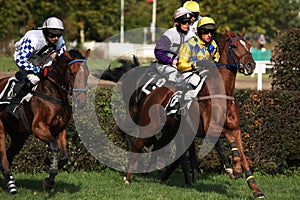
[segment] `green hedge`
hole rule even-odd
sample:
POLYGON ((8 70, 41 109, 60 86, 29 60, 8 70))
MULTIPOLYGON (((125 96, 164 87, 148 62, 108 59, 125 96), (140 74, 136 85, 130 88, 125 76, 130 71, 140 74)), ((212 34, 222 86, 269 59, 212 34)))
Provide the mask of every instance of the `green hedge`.
POLYGON ((273 51, 272 61, 274 62, 274 66, 273 70, 274 72, 271 76, 273 80, 273 85, 274 89, 290 90, 291 91, 299 90, 300 86, 300 63, 299 59, 300 53, 300 28, 294 28, 285 30, 279 32, 276 38, 276 45, 273 51))
MULTIPOLYGON (((236 90, 236 98, 239 104, 241 111, 241 127, 246 155, 252 168, 255 170, 270 174, 283 173, 287 170, 299 167, 300 159, 300 140, 299 121, 300 91, 293 92, 287 91, 269 91, 259 92, 247 90, 236 90)), ((71 120, 68 126, 68 148, 70 159, 68 163, 63 170, 71 172, 83 170, 84 171, 100 171, 106 167, 94 158, 85 148, 75 130, 73 121, 71 120)), ((13 169, 15 171, 21 172, 42 171, 44 168, 43 160, 50 155, 44 150, 49 148, 36 138, 30 137, 20 154, 16 156, 13 169)), ((97 114, 100 125, 109 139, 122 148, 126 148, 124 140, 117 132, 110 108, 111 87, 99 87, 96 93, 96 104, 98 112, 97 114)), ((216 151, 212 151, 208 156, 201 160, 200 167, 205 171, 214 171, 219 172, 223 169, 216 151)), ((228 155, 230 152, 227 145, 228 155)))

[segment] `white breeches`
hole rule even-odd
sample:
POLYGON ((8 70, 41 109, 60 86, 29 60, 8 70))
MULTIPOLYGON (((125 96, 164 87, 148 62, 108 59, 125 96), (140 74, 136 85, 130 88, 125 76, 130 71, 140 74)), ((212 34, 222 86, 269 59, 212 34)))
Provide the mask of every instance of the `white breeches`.
POLYGON ((33 85, 36 85, 40 80, 40 79, 37 75, 33 74, 29 74, 28 73, 27 78, 33 85))
POLYGON ((190 84, 196 87, 196 85, 197 87, 200 81, 200 76, 194 73, 190 72, 185 72, 181 74, 180 79, 181 81, 185 81, 185 82, 190 84))
POLYGON ((175 66, 167 65, 157 64, 156 66, 157 70, 165 76, 168 77, 168 80, 173 82, 177 82, 179 80, 177 80, 180 75, 180 74, 175 66))

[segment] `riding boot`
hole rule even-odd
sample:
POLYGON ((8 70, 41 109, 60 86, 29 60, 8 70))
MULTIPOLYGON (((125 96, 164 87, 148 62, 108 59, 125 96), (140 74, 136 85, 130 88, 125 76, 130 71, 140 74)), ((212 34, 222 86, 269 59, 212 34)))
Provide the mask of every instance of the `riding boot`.
POLYGON ((184 107, 195 97, 191 97, 188 92, 194 89, 191 85, 189 85, 189 84, 185 86, 182 92, 181 96, 176 103, 174 107, 175 109, 176 107, 177 111, 174 116, 177 119, 181 118, 180 117, 183 113, 184 107))
POLYGON ((12 100, 11 98, 10 104, 6 107, 6 111, 7 111, 13 115, 18 118, 17 109, 20 104, 21 101, 23 97, 29 93, 32 90, 33 84, 29 83, 31 82, 22 83, 22 81, 16 84, 14 88, 15 98, 14 96, 12 100))

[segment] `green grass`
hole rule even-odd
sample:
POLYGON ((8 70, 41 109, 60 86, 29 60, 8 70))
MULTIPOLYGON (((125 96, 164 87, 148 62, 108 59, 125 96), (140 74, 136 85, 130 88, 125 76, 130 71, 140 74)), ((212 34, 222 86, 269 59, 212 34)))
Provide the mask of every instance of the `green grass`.
MULTIPOLYGON (((47 175, 46 173, 30 174, 15 174, 16 181, 19 190, 18 194, 13 196, 4 191, 5 183, 2 176, 0 180, 1 185, 0 192, 0 199, 10 200, 11 199, 17 200, 22 199, 52 199, 65 200, 74 199, 78 200, 101 199, 110 200, 108 199, 141 200, 192 200, 196 199, 215 200, 221 200, 228 199, 233 200, 254 199, 252 193, 244 179, 232 180, 226 175, 199 175, 196 183, 190 188, 185 187, 183 183, 183 177, 181 171, 176 171, 165 184, 160 184, 159 178, 154 178, 160 176, 160 172, 154 172, 149 175, 140 175, 134 174, 131 185, 125 185, 122 180, 123 178, 122 173, 117 172, 107 169, 100 173, 92 172, 78 172, 69 174, 65 172, 61 172, 57 176, 54 188, 51 192, 45 192, 42 188, 42 181, 47 175)), ((268 199, 277 200, 288 200, 299 199, 300 191, 299 192, 300 177, 268 176, 265 175, 261 176, 256 175, 256 180, 268 199)))
POLYGON ((18 69, 14 62, 12 57, 6 57, 4 58, 0 58, 0 71, 16 71, 18 69))

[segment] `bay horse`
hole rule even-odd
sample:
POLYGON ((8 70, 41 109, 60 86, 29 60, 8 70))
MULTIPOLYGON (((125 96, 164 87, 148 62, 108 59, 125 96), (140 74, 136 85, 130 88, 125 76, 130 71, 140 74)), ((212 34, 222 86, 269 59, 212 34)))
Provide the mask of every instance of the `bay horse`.
MULTIPOLYGON (((156 89, 146 96, 144 100, 138 105, 134 102, 134 94, 124 102, 129 104, 129 113, 131 121, 138 125, 139 134, 137 138, 136 142, 133 146, 126 177, 124 177, 124 182, 128 184, 131 180, 131 175, 137 166, 135 163, 138 157, 137 153, 146 145, 149 139, 159 131, 172 137, 177 138, 176 145, 181 149, 181 153, 177 158, 184 153, 192 142, 195 136, 204 137, 215 142, 221 137, 225 137, 230 146, 234 163, 234 173, 236 177, 242 176, 243 171, 244 171, 248 185, 256 198, 264 198, 265 196, 256 183, 243 150, 241 132, 239 128, 240 118, 239 108, 234 98, 234 92, 236 76, 238 71, 246 75, 252 75, 256 65, 250 52, 250 45, 244 40, 245 30, 243 27, 241 34, 231 32, 226 29, 225 32, 226 39, 220 46, 220 51, 221 56, 216 68, 210 67, 210 73, 206 78, 205 83, 194 101, 192 101, 186 114, 179 119, 175 118, 170 115, 166 116, 165 108, 169 101, 176 91, 174 87, 163 86, 156 89), (191 139, 182 142, 186 137, 191 139)), ((127 86, 126 79, 122 84, 127 86)), ((128 81, 133 81, 131 76, 128 81)))
MULTIPOLYGON (((43 184, 44 189, 51 190, 54 185, 55 177, 58 172, 58 168, 66 164, 68 160, 68 156, 66 144, 66 126, 71 116, 71 107, 69 101, 69 96, 72 95, 73 102, 73 106, 79 109, 85 106, 86 99, 85 95, 89 71, 86 63, 90 50, 87 50, 84 56, 77 50, 66 51, 61 55, 55 57, 49 69, 49 75, 45 78, 41 79, 35 90, 31 91, 32 97, 29 102, 25 101, 19 106, 19 119, 5 110, 6 104, 0 104, 0 156, 2 167, 2 173, 6 179, 8 192, 12 194, 17 193, 17 188, 14 177, 11 170, 11 166, 14 158, 20 151, 29 135, 32 134, 49 145, 51 154, 48 172, 50 177, 45 178, 43 184), (6 150, 6 136, 10 135, 10 143, 6 150)), ((0 79, 0 91, 3 91, 10 77, 0 79)))

